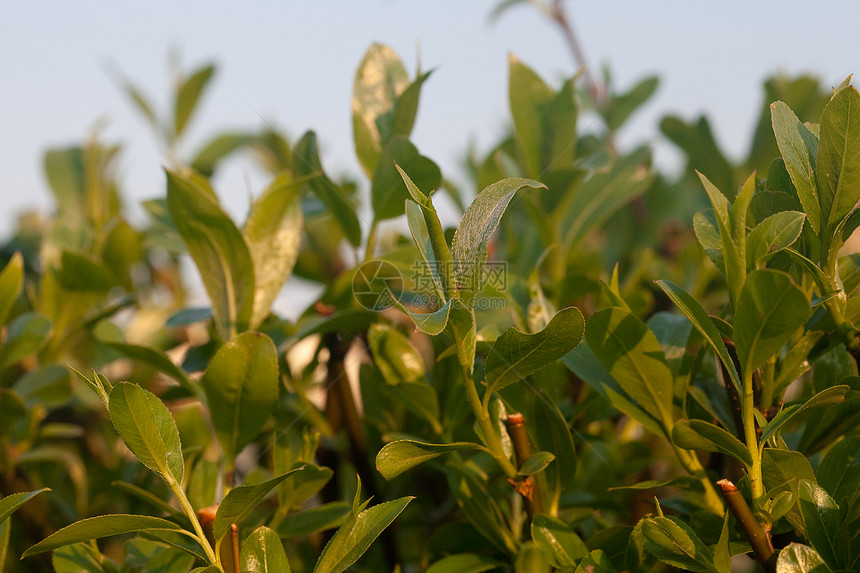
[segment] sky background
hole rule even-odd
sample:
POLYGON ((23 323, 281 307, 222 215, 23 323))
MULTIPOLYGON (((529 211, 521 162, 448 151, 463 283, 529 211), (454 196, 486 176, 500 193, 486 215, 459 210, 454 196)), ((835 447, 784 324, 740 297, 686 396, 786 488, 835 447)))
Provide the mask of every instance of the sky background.
MULTIPOLYGON (((331 172, 361 175, 352 148, 350 99, 354 72, 369 44, 377 41, 393 46, 413 75, 419 55, 424 68, 437 68, 424 88, 413 140, 421 151, 439 163, 447 177, 464 181, 459 163, 471 141, 484 151, 503 133, 507 122, 507 54, 513 53, 554 85, 576 70, 559 32, 531 6, 517 6, 492 23, 488 17, 498 0, 295 0, 243 2, 148 0, 144 2, 5 0, 0 7, 0 236, 9 236, 11 217, 27 207, 49 210, 51 202, 40 164, 44 148, 79 143, 103 120, 102 137, 124 145, 118 173, 134 216, 140 200, 164 195, 163 157, 152 134, 106 71, 112 65, 137 82, 163 112, 169 95, 168 52, 177 48, 185 69, 210 61, 218 63, 219 71, 187 133, 186 157, 212 134, 224 129, 259 129, 265 120, 295 138, 311 127, 316 130, 322 146, 324 166, 331 172)), ((690 0, 568 0, 567 7, 591 67, 610 64, 617 87, 624 89, 650 73, 662 79, 658 94, 624 131, 621 144, 656 141, 658 164, 671 167, 678 160, 658 132, 659 119, 669 112, 688 118, 707 113, 720 143, 733 158, 745 155, 762 97, 761 82, 775 72, 816 74, 825 84, 836 85, 847 75, 860 69, 860 2, 837 0, 815 5, 798 0, 724 0, 718 3, 690 0)), ((265 182, 249 161, 231 160, 214 181, 224 204, 235 215, 246 212, 249 193, 258 193, 265 182)))

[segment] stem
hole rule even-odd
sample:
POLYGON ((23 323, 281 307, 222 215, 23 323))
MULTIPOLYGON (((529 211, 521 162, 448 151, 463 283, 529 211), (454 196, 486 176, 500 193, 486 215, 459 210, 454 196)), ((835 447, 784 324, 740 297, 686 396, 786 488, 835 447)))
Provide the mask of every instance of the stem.
POLYGON ((762 372, 761 385, 761 393, 759 402, 759 406, 762 411, 767 411, 771 406, 773 402, 774 396, 775 364, 775 358, 773 358, 766 363, 765 364, 762 372))
MULTIPOLYGON (((513 445, 518 469, 532 454, 531 447, 527 433, 524 416, 519 412, 508 416, 506 420, 513 445)), ((543 512, 542 503, 538 483, 534 476, 528 476, 514 484, 516 490, 524 499, 527 513, 530 519, 543 512)))
POLYGON ((375 252, 377 240, 377 222, 375 218, 369 230, 366 246, 364 262, 368 262, 372 259, 375 252))
POLYGON ((454 274, 453 261, 444 233, 442 226, 435 209, 431 212, 422 207, 432 249, 437 263, 440 267, 439 270, 443 283, 442 287, 447 298, 451 299, 458 297, 456 281, 454 274))
POLYGON ((773 548, 771 539, 769 534, 756 519, 746 501, 732 482, 727 479, 721 479, 717 483, 728 506, 750 544, 758 561, 768 573, 774 573, 777 557, 773 548))
POLYGON ((201 545, 211 565, 216 565, 218 561, 213 549, 206 537, 197 515, 191 505, 183 490, 178 486, 171 476, 167 481, 170 488, 179 501, 181 507, 191 523, 196 535, 198 543, 201 545))
POLYGON ((238 528, 236 523, 232 523, 230 527, 231 531, 232 550, 233 562, 233 567, 234 573, 241 573, 240 568, 239 553, 239 541, 238 528))
POLYGON ((505 453, 501 443, 500 437, 493 426, 488 410, 484 408, 469 370, 461 358, 460 363, 466 391, 467 400, 472 408, 474 414, 484 435, 485 444, 489 449, 494 458, 509 479, 515 479, 519 473, 505 453))
POLYGON ((752 373, 752 369, 744 368, 742 408, 741 414, 743 419, 744 435, 746 445, 752 459, 752 465, 748 468, 753 500, 757 505, 759 499, 763 497, 764 493, 760 451, 756 431, 754 410, 755 406, 752 373))
POLYGON ((550 16, 560 28, 571 52, 576 66, 582 70, 582 76, 584 81, 596 104, 600 107, 604 102, 606 95, 604 87, 598 84, 594 79, 590 72, 585 55, 573 29, 571 22, 563 6, 562 0, 554 0, 550 10, 550 16))

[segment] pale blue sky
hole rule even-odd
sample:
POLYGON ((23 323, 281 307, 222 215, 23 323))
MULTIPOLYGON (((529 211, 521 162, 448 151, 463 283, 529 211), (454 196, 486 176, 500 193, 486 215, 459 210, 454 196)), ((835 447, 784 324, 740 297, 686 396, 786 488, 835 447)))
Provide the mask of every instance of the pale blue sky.
MULTIPOLYGON (((484 149, 495 141, 507 122, 507 53, 513 53, 553 82, 575 70, 557 31, 527 6, 514 8, 492 25, 487 18, 497 0, 378 0, 250 1, 242 4, 213 1, 148 0, 144 2, 5 0, 0 7, 0 233, 7 236, 9 216, 25 207, 51 204, 41 172, 41 151, 47 146, 80 142, 100 118, 107 118, 106 139, 126 144, 119 173, 131 202, 164 194, 159 151, 143 123, 104 71, 110 61, 139 83, 163 109, 168 91, 167 48, 179 47, 186 67, 214 59, 221 69, 189 132, 189 152, 220 128, 259 128, 262 116, 295 137, 311 127, 319 133, 326 168, 359 174, 351 143, 350 97, 353 72, 371 42, 391 44, 413 74, 418 51, 425 68, 438 68, 426 85, 413 138, 421 151, 438 162, 448 177, 460 178, 458 163, 472 138, 484 149)), ((860 3, 844 0, 816 4, 795 0, 725 0, 717 2, 686 0, 570 0, 567 5, 591 64, 610 63, 618 85, 624 88, 648 73, 658 73, 663 80, 656 99, 635 118, 622 143, 658 138, 658 119, 669 111, 688 117, 707 112, 722 144, 736 157, 745 152, 761 100, 760 82, 772 72, 814 72, 826 83, 837 84, 849 73, 860 71, 860 3)), ((259 192, 260 177, 246 162, 235 161, 216 180, 222 198, 233 213, 244 212, 249 189, 259 192)), ((658 161, 673 163, 667 145, 658 145, 658 161)))

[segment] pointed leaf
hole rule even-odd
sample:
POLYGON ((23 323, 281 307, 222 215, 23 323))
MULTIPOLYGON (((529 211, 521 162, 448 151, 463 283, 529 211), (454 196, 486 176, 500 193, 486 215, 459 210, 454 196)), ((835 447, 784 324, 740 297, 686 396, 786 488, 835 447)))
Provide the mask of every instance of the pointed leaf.
POLYGON ((821 118, 820 136, 815 169, 820 198, 822 221, 827 229, 833 229, 850 212, 860 199, 860 94, 854 87, 845 87, 838 90, 826 106, 821 118))
POLYGON ((824 457, 818 468, 817 475, 819 484, 827 491, 840 506, 846 508, 851 500, 856 497, 860 488, 860 436, 847 436, 831 448, 824 457))
POLYGON ((24 313, 15 318, 8 327, 5 345, 2 349, 2 360, 0 360, 0 369, 13 364, 26 357, 36 353, 46 342, 52 328, 51 321, 40 313, 24 313))
POLYGON ((718 573, 713 563, 713 553, 685 523, 674 517, 656 517, 643 520, 643 530, 648 551, 663 562, 676 567, 700 573, 718 573))
POLYGON ((751 270, 760 265, 774 254, 790 246, 800 237, 806 217, 804 213, 796 211, 784 211, 770 216, 755 227, 746 239, 747 271, 751 270))
POLYGON ((447 556, 433 563, 427 568, 426 573, 481 573, 495 569, 505 565, 497 560, 477 554, 471 553, 460 553, 447 556))
POLYGON ((420 189, 434 190, 441 186, 442 178, 440 169, 432 160, 420 154, 417 148, 405 137, 399 136, 393 138, 383 147, 376 170, 373 174, 371 185, 371 199, 375 221, 379 221, 403 215, 404 201, 410 197, 410 193, 404 184, 399 169, 409 174, 415 185, 420 189))
POLYGON ((208 400, 214 430, 227 458, 231 460, 255 438, 265 424, 278 399, 279 373, 277 351, 273 342, 268 336, 260 333, 245 333, 224 344, 213 357, 202 379, 202 384, 208 400))
POLYGON ((292 272, 298 256, 302 233, 302 211, 299 199, 300 188, 306 181, 302 179, 295 179, 286 171, 278 175, 265 191, 254 201, 243 229, 243 234, 253 262, 255 281, 255 291, 252 315, 248 330, 256 330, 269 313, 271 305, 292 272))
POLYGON ((176 485, 180 484, 184 476, 184 467, 179 434, 175 423, 167 407, 153 394, 132 383, 120 382, 114 386, 110 393, 109 408, 111 421, 128 448, 145 466, 161 475, 169 484, 176 485))
POLYGON ((68 545, 81 542, 110 536, 147 531, 182 531, 180 526, 167 520, 155 517, 132 515, 117 514, 94 517, 76 522, 61 529, 28 549, 22 554, 23 558, 49 551, 68 545))
POLYGON ((208 192, 190 178, 167 170, 168 204, 172 219, 197 267, 211 302, 216 326, 224 339, 229 339, 233 333, 247 330, 251 319, 254 301, 254 273, 252 259, 242 235, 229 217, 208 192))
POLYGON ((489 392, 494 392, 519 381, 566 355, 581 341, 585 328, 584 320, 580 311, 575 307, 569 307, 558 312, 544 329, 534 334, 525 334, 512 327, 506 330, 495 342, 489 351, 485 368, 485 376, 489 392))
POLYGON ((846 385, 840 385, 831 387, 820 392, 801 405, 792 405, 784 408, 763 428, 760 440, 762 443, 766 441, 786 423, 795 417, 816 408, 825 407, 837 404, 844 402, 844 397, 846 393, 850 388, 846 385))
POLYGON ((831 573, 832 570, 828 567, 817 551, 811 547, 797 543, 792 543, 780 551, 777 561, 776 568, 776 573, 831 573))
POLYGON ((9 261, 0 274, 0 326, 5 325, 9 314, 15 301, 22 290, 23 284, 23 258, 20 252, 16 251, 12 256, 9 261))
POLYGON ((553 566, 558 568, 567 567, 575 567, 579 561, 588 553, 588 549, 579 536, 563 521, 545 514, 539 514, 533 518, 531 526, 531 534, 533 539, 544 551, 553 566))
POLYGON ((305 536, 321 531, 337 528, 344 523, 351 510, 350 504, 340 501, 330 502, 314 508, 289 514, 277 525, 277 534, 282 537, 305 536))
POLYGON ((678 446, 686 449, 719 452, 729 455, 743 462, 748 466, 752 466, 752 458, 749 451, 736 437, 720 427, 701 420, 679 420, 672 429, 672 441, 678 446))
POLYGON ((13 494, 7 496, 0 499, 0 525, 16 510, 28 501, 39 494, 47 491, 51 491, 50 488, 42 488, 38 490, 13 494))
POLYGON ((838 542, 836 538, 837 529, 841 521, 839 507, 826 491, 812 480, 800 480, 798 487, 799 497, 798 501, 805 526, 805 535, 808 540, 826 562, 835 566, 837 564, 838 542))
POLYGON ((808 319, 811 310, 805 294, 795 285, 789 275, 781 272, 767 269, 760 269, 750 273, 741 291, 734 319, 734 336, 739 358, 745 370, 750 372, 772 357, 808 319))
POLYGON ((530 177, 539 177, 543 170, 543 148, 545 139, 543 114, 545 109, 553 99, 554 93, 534 71, 511 54, 509 58, 509 102, 515 130, 517 146, 520 154, 524 173, 530 177))
POLYGON ((475 292, 479 291, 483 280, 483 271, 487 258, 487 245, 492 234, 498 225, 508 205, 518 191, 525 187, 536 188, 546 188, 543 184, 528 179, 513 178, 502 180, 487 187, 479 193, 467 210, 460 222, 454 236, 452 245, 455 264, 455 273, 459 288, 475 292))
POLYGON ((827 216, 822 217, 816 185, 814 160, 818 145, 817 139, 803 124, 785 103, 779 101, 771 104, 771 112, 773 128, 780 152, 785 162, 785 166, 797 191, 798 196, 812 228, 817 233, 821 230, 822 222, 827 216))
POLYGON ((469 442, 457 442, 446 444, 436 444, 420 442, 412 440, 400 440, 384 445, 376 457, 376 466, 378 471, 388 480, 398 476, 416 466, 447 453, 469 449, 484 451, 484 447, 478 444, 469 442))
POLYGON ((622 388, 648 413, 661 422, 667 433, 672 426, 673 375, 667 364, 660 343, 644 323, 629 312, 619 308, 608 308, 592 315, 588 322, 586 333, 589 346, 600 361, 622 388))
POLYGON ((243 572, 252 573, 290 573, 290 568, 281 540, 275 532, 267 527, 261 526, 252 532, 242 543, 240 561, 243 572))
POLYGON ((159 348, 104 340, 99 341, 128 358, 150 365, 176 381, 194 396, 200 396, 199 388, 190 380, 184 370, 178 366, 159 348))
POLYGON ((386 325, 373 324, 367 334, 368 344, 373 355, 374 363, 381 372, 386 382, 390 385, 396 385, 402 382, 413 382, 423 379, 425 372, 425 367, 421 356, 406 336, 386 325))
POLYGON ((214 74, 215 68, 214 64, 209 64, 198 69, 182 83, 176 96, 174 114, 174 133, 178 137, 182 134, 197 106, 199 100, 204 90, 214 74))

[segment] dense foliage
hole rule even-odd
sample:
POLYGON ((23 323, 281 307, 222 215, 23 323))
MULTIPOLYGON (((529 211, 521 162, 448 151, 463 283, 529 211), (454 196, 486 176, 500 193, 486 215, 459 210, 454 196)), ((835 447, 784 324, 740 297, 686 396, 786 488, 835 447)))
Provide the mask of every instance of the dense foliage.
POLYGON ((748 157, 735 165, 719 150, 706 120, 666 117, 660 129, 687 157, 679 178, 654 171, 648 146, 622 151, 615 144, 617 133, 658 86, 650 77, 626 91, 578 89, 577 76, 553 87, 513 56, 509 64, 511 131, 491 151, 467 158, 476 193, 455 187, 409 139, 428 72, 409 73, 390 47, 373 45, 356 72, 352 104, 355 148, 365 179, 337 180, 324 171, 314 131, 294 140, 273 131, 218 134, 190 159, 174 154, 215 69, 207 65, 188 74, 176 88, 170 117, 161 117, 138 87, 122 84, 159 138, 172 165, 165 173, 166 197, 145 202, 149 223, 136 227, 126 216, 115 171, 119 147, 98 141, 47 152, 44 165, 57 210, 49 219, 27 214, 2 249, 5 262, 0 278, 0 562, 10 570, 73 572, 310 571, 547 572, 695 571, 729 573, 733 566, 784 572, 860 571, 860 380, 859 375, 860 255, 841 253, 860 220, 860 94, 848 81, 829 93, 810 78, 772 78, 748 157), (209 180, 225 157, 248 150, 273 177, 239 225, 224 211, 209 180), (322 295, 293 323, 270 309, 292 275, 324 286, 322 295), (210 304, 190 308, 181 262, 196 265, 210 304), (463 213, 458 223, 446 226, 435 210, 443 193, 463 213), (358 215, 362 187, 368 188, 369 224, 358 215), (601 119, 587 131, 578 120, 584 112, 601 119), (381 222, 405 217, 409 233, 381 222))

